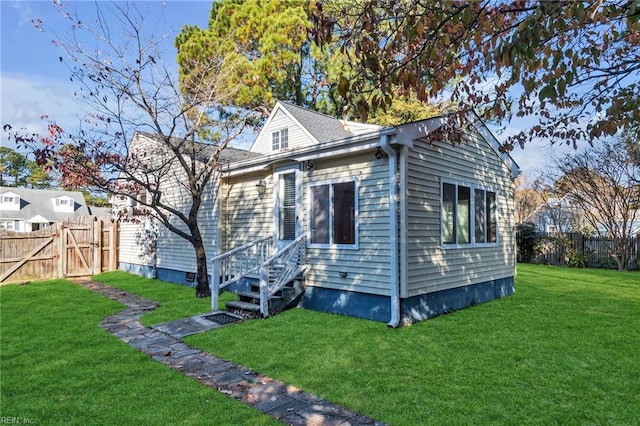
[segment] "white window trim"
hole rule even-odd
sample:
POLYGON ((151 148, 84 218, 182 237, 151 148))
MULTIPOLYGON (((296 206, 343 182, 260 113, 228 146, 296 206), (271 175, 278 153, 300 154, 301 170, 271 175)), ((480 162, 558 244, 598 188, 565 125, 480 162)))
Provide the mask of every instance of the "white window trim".
POLYGON ((52 202, 54 211, 59 212, 71 213, 74 211, 75 203, 74 199, 66 195, 62 195, 57 197, 52 198, 52 202), (61 203, 64 201, 66 204, 61 203))
MULTIPOLYGON (((485 185, 446 178, 441 178, 439 199, 440 203, 440 239, 441 247, 445 249, 455 249, 481 247, 494 247, 500 245, 500 234, 499 205, 500 195, 498 190, 493 187, 485 185), (443 188, 444 184, 449 184, 457 186, 461 186, 470 188, 470 236, 471 242, 468 244, 461 244, 457 243, 453 244, 444 243, 444 234, 443 219, 444 215, 443 208, 443 188), (494 192, 496 197, 496 242, 475 243, 475 198, 474 194, 476 189, 482 190, 486 192, 494 192)), ((457 206, 457 195, 458 191, 456 189, 456 208, 457 206)))
MULTIPOLYGON (((279 193, 280 181, 280 175, 291 173, 295 173, 296 197, 296 217, 300 219, 302 212, 302 177, 298 165, 294 165, 278 168, 273 174, 273 200, 274 206, 273 213, 274 235, 275 241, 288 241, 286 240, 281 240, 279 233, 279 216, 280 198, 279 193)), ((301 225, 302 221, 298 219, 296 222, 296 237, 302 233, 301 225)))
POLYGON ((12 192, 7 192, 0 195, 0 209, 2 210, 19 211, 21 204, 21 198, 16 194, 12 192))
POLYGON ((325 180, 316 182, 311 182, 307 184, 307 228, 309 231, 309 237, 307 241, 307 247, 311 248, 334 249, 359 250, 359 180, 356 176, 350 178, 345 178, 325 180), (348 182, 354 182, 354 219, 355 223, 354 228, 354 244, 336 244, 332 242, 333 236, 332 232, 333 228, 334 214, 333 210, 334 206, 334 201, 333 184, 345 183, 348 182), (330 243, 326 244, 312 243, 310 237, 312 212, 311 195, 311 188, 317 186, 322 186, 329 185, 330 214, 329 217, 329 235, 330 243))
POLYGON ((271 132, 271 151, 274 152, 281 151, 288 148, 289 146, 289 136, 288 127, 285 127, 280 129, 271 132), (285 147, 282 146, 283 135, 283 131, 287 133, 287 146, 285 147), (274 135, 277 134, 278 136, 278 146, 274 148, 274 141, 273 143, 274 135))
POLYGON ((18 220, 2 220, 4 221, 0 221, 0 230, 13 231, 20 231, 20 221, 18 220))

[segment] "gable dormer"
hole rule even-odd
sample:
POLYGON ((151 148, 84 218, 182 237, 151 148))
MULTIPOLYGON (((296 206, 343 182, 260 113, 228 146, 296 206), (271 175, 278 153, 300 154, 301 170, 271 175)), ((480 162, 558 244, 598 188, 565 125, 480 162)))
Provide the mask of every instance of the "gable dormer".
POLYGON ((74 213, 75 203, 74 199, 66 195, 60 195, 62 196, 55 197, 51 199, 53 206, 55 212, 70 213, 74 213))
POLYGON ((278 101, 249 151, 266 155, 343 139, 355 135, 345 125, 345 123, 333 117, 306 109, 302 107, 287 103, 278 101))
POLYGON ((9 191, 0 194, 0 210, 20 211, 20 206, 21 200, 19 195, 18 195, 13 192, 9 191))
POLYGON ((318 143, 313 137, 282 108, 277 105, 274 109, 251 147, 250 151, 267 155, 284 151, 299 147, 312 145, 318 143))

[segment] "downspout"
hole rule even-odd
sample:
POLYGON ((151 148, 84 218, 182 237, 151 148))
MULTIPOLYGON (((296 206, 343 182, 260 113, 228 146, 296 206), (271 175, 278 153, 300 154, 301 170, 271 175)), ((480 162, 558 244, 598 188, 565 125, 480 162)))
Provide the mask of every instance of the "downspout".
POLYGON ((388 135, 381 135, 381 147, 389 159, 389 216, 390 238, 390 268, 391 286, 390 290, 391 300, 391 319, 387 325, 392 328, 397 328, 400 324, 400 305, 399 270, 398 266, 399 262, 398 247, 398 222, 397 203, 398 199, 397 164, 398 160, 396 151, 391 147, 388 135))

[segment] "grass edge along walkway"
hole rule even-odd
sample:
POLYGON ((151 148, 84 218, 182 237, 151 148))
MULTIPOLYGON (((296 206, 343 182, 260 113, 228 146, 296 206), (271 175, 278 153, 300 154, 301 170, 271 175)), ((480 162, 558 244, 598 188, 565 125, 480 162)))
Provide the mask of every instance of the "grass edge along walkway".
POLYGON ((159 306, 156 302, 123 291, 89 279, 73 280, 76 284, 124 304, 127 308, 103 320, 100 326, 125 342, 150 356, 155 360, 179 371, 222 393, 283 422, 293 425, 382 425, 384 424, 361 414, 357 413, 291 386, 214 356, 198 349, 193 349, 178 339, 144 326, 140 322, 138 318, 159 306))

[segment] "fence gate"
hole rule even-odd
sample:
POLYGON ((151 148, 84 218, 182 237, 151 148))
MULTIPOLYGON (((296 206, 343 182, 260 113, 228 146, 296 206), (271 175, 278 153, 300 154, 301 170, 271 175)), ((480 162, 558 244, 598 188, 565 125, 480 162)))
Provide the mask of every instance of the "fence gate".
POLYGON ((0 235, 0 284, 8 282, 22 281, 32 279, 42 279, 85 276, 117 269, 117 223, 108 220, 91 217, 73 218, 73 222, 58 223, 42 230, 29 233, 7 232, 0 235))

